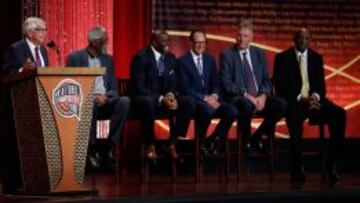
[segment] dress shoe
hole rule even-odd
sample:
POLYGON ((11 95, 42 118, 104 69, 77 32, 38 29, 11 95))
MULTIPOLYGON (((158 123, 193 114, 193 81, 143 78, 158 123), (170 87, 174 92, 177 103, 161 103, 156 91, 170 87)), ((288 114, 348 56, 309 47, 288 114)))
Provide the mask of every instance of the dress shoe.
POLYGON ((292 171, 291 174, 291 181, 296 182, 307 182, 305 181, 309 178, 308 176, 305 172, 304 168, 303 167, 299 167, 301 168, 292 171))
POLYGON ((106 156, 108 157, 106 157, 109 164, 112 169, 116 169, 116 158, 112 149, 111 149, 107 152, 106 156))
POLYGON ((146 150, 146 157, 151 160, 156 160, 158 157, 156 152, 155 147, 154 145, 149 145, 147 149, 146 150))
POLYGON ((174 144, 171 144, 169 147, 169 153, 172 159, 179 159, 180 158, 176 150, 176 148, 174 144))
POLYGON ((95 152, 88 155, 88 161, 91 167, 91 168, 98 169, 100 166, 100 157, 98 152, 95 152))
POLYGON ((337 171, 337 167, 335 166, 331 167, 331 168, 328 173, 328 177, 330 182, 336 182, 341 180, 341 176, 339 175, 337 171))
POLYGON ((251 139, 250 142, 251 151, 255 153, 259 153, 265 155, 266 155, 267 151, 266 153, 265 147, 263 143, 260 139, 251 139))

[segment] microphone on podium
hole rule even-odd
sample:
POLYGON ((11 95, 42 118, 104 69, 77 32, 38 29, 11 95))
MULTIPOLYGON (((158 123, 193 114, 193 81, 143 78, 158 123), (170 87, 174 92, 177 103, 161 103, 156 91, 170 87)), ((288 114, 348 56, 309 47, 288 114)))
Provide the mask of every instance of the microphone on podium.
POLYGON ((61 61, 61 57, 60 50, 56 44, 53 40, 51 40, 47 43, 47 47, 48 47, 55 50, 58 56, 57 61, 58 65, 57 63, 58 66, 62 66, 61 61))

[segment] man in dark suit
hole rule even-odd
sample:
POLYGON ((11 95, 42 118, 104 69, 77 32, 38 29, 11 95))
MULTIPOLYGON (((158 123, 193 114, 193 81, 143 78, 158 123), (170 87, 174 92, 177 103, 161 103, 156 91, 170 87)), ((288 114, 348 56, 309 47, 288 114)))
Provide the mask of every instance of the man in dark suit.
POLYGON ((131 92, 131 97, 135 111, 141 116, 142 133, 144 137, 145 144, 147 145, 146 152, 146 157, 153 160, 157 158, 157 155, 154 144, 154 123, 156 116, 163 115, 176 114, 176 120, 174 132, 169 140, 169 148, 170 156, 175 159, 179 157, 176 151, 175 144, 176 138, 186 134, 192 113, 193 107, 186 97, 177 98, 176 87, 176 77, 175 72, 178 65, 174 56, 169 51, 169 37, 165 30, 157 30, 152 33, 152 38, 150 46, 142 50, 133 57, 131 64, 130 81, 131 92))
POLYGON ((98 120, 110 118, 110 132, 106 144, 107 151, 106 155, 109 162, 113 167, 115 162, 113 153, 114 147, 120 140, 120 136, 130 108, 130 99, 126 96, 119 96, 118 93, 117 81, 115 77, 115 69, 112 56, 106 53, 107 32, 101 27, 94 27, 88 34, 88 47, 71 53, 68 57, 66 66, 71 67, 105 67, 106 71, 105 75, 97 77, 95 81, 95 95, 94 99, 95 103, 93 110, 93 116, 91 125, 91 129, 89 155, 89 160, 91 165, 96 168, 100 166, 100 158, 98 150, 98 143, 96 137, 96 124, 98 120))
POLYGON ((270 135, 274 134, 276 122, 280 120, 285 114, 286 108, 286 102, 282 99, 272 96, 272 87, 269 76, 267 64, 267 60, 263 51, 259 48, 250 45, 253 35, 252 25, 250 21, 243 20, 236 34, 236 44, 221 52, 220 57, 220 77, 224 95, 225 98, 236 106, 238 110, 238 124, 241 130, 244 141, 246 152, 251 148, 257 150, 263 151, 263 145, 261 141, 262 134, 270 135), (260 113, 264 118, 262 123, 250 138, 251 128, 251 118, 254 113, 260 113))
MULTIPOLYGON (((29 17, 24 22, 22 26, 22 31, 25 38, 11 45, 7 50, 4 56, 1 68, 0 75, 6 75, 19 72, 38 67, 38 68, 48 66, 48 57, 46 49, 44 45, 47 34, 47 27, 45 21, 36 17, 29 17)), ((4 87, 3 98, 3 102, 1 107, 1 116, 3 116, 2 120, 6 122, 6 134, 4 137, 3 147, 1 147, 4 151, 0 154, 4 155, 4 164, 0 164, 4 166, 3 183, 5 192, 16 192, 21 189, 21 179, 19 165, 17 143, 15 133, 15 125, 13 116, 12 103, 9 89, 4 87)))
POLYGON ((327 161, 327 167, 330 180, 337 181, 340 177, 337 172, 336 164, 340 155, 340 149, 345 136, 346 116, 346 112, 340 107, 329 101, 326 97, 326 92, 324 76, 323 57, 316 52, 308 47, 310 40, 310 32, 306 29, 300 29, 294 36, 295 47, 292 47, 276 55, 274 65, 274 84, 277 95, 285 99, 288 103, 288 112, 286 116, 286 120, 291 139, 292 161, 291 167, 292 171, 291 176, 294 181, 306 181, 306 176, 302 164, 302 160, 301 156, 302 150, 301 141, 302 143, 303 123, 306 118, 320 120, 329 125, 330 137, 330 146, 327 161))
POLYGON ((230 128, 237 115, 237 111, 235 107, 224 102, 220 102, 219 85, 219 80, 215 61, 213 57, 205 52, 206 46, 206 35, 204 30, 193 30, 190 35, 190 40, 192 44, 192 48, 179 59, 180 63, 178 74, 179 81, 178 81, 180 93, 193 98, 196 106, 195 120, 197 131, 199 134, 200 138, 204 144, 204 152, 215 153, 222 150, 224 141, 227 137, 230 128), (214 132, 206 142, 205 141, 207 130, 212 118, 217 116, 221 119, 214 132), (214 139, 221 141, 221 143, 214 143, 214 139))

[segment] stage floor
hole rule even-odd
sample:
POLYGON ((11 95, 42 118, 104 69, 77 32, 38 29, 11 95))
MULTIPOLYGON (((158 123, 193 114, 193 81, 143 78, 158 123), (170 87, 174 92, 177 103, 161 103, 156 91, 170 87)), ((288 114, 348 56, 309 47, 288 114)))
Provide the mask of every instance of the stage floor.
POLYGON ((85 186, 90 189, 94 189, 98 190, 98 195, 71 195, 47 196, 0 195, 0 202, 119 202, 224 202, 235 202, 239 201, 244 202, 317 202, 321 201, 340 202, 347 203, 360 201, 360 173, 353 173, 343 174, 343 179, 334 185, 322 180, 320 174, 316 173, 310 173, 310 178, 305 184, 292 184, 287 173, 277 173, 274 180, 270 181, 267 173, 257 174, 242 177, 241 183, 237 183, 235 176, 231 177, 230 182, 226 183, 213 174, 205 174, 203 182, 196 185, 192 176, 189 175, 177 177, 176 183, 171 183, 171 178, 168 176, 151 176, 150 180, 148 184, 140 184, 140 179, 138 175, 124 175, 121 182, 117 182, 113 172, 102 172, 100 173, 93 173, 86 176, 85 186))

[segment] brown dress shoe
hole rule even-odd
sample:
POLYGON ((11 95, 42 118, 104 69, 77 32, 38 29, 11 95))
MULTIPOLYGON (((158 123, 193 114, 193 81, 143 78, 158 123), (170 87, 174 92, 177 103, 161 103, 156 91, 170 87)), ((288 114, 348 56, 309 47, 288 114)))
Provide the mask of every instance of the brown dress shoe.
POLYGON ((149 159, 153 160, 157 159, 157 155, 156 153, 155 146, 153 145, 149 145, 147 149, 146 150, 146 157, 149 159))
POLYGON ((174 159, 179 159, 179 156, 176 150, 176 148, 174 144, 172 144, 169 146, 169 150, 170 156, 174 159))

